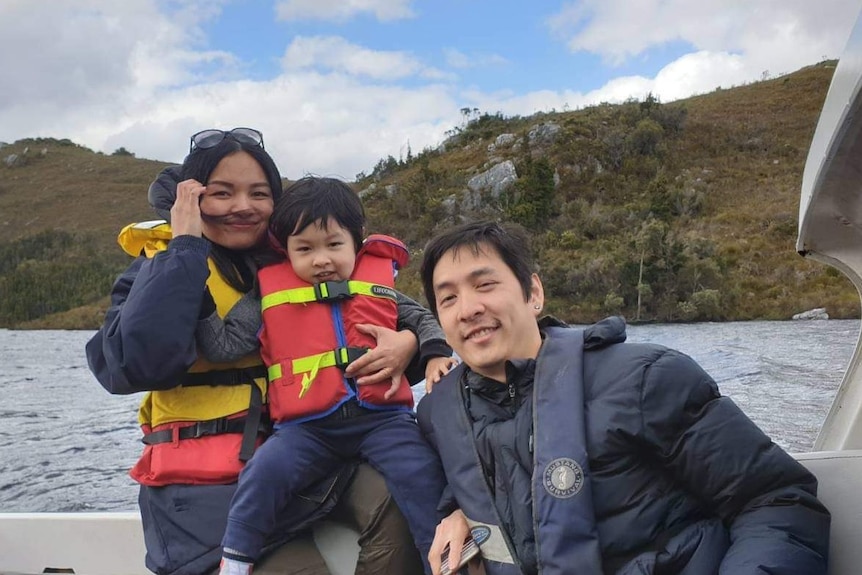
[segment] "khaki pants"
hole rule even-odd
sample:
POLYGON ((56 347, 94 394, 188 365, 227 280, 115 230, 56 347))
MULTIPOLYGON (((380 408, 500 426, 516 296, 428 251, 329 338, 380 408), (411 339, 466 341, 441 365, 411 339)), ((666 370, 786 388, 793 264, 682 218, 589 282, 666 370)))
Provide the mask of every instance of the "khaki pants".
MULTIPOLYGON (((362 575, 394 574, 401 575, 419 575, 423 573, 421 560, 403 516, 389 494, 382 476, 365 463, 358 468, 350 484, 328 518, 355 529, 359 534, 360 551, 355 574, 362 575)), ((316 547, 312 535, 308 534, 291 541, 269 555, 254 567, 254 575, 331 575, 316 547)))

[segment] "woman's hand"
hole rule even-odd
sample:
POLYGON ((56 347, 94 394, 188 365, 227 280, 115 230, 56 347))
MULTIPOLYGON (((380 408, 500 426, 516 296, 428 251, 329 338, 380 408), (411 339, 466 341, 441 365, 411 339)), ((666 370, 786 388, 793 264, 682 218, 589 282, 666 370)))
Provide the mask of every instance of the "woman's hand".
POLYGON ((425 371, 425 389, 426 393, 431 393, 433 386, 454 367, 459 363, 457 359, 453 357, 435 357, 428 360, 425 371))
POLYGON ((183 235, 190 235, 202 238, 202 223, 200 207, 200 198, 207 188, 196 180, 190 179, 177 184, 176 199, 170 211, 172 234, 174 238, 183 235))
POLYGON ((431 569, 433 575, 441 575, 442 555, 447 549, 451 566, 458 565, 464 543, 470 534, 469 526, 462 511, 458 509, 445 518, 438 524, 430 550, 428 558, 431 569))
POLYGON ((346 377, 356 377, 357 385, 363 385, 379 383, 391 378, 392 384, 390 388, 384 395, 387 400, 396 393, 402 382, 402 376, 413 356, 418 351, 418 343, 414 334, 408 330, 396 331, 386 328, 369 324, 359 324, 355 327, 360 332, 375 338, 377 345, 367 353, 350 363, 345 372, 346 377))

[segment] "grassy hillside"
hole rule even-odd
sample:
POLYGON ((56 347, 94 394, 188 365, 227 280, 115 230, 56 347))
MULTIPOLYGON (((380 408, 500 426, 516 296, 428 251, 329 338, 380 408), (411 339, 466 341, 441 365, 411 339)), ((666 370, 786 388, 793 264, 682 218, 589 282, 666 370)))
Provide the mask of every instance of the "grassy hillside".
MULTIPOLYGON (((385 158, 355 182, 368 210, 371 232, 386 232, 403 238, 415 250, 414 262, 399 279, 401 289, 415 297, 421 296, 415 270, 421 246, 434 231, 465 218, 491 217, 521 224, 532 233, 552 313, 572 322, 589 322, 611 313, 621 313, 631 320, 664 321, 782 319, 809 308, 825 306, 832 317, 859 317, 859 299, 849 281, 834 271, 794 254, 799 191, 806 154, 835 65, 825 62, 782 77, 664 105, 653 98, 580 110, 511 118, 465 110, 465 124, 452 130, 444 146, 399 159, 385 158), (518 181, 500 193, 467 190, 469 179, 506 160, 514 164, 518 181)), ((0 148, 0 160, 18 154, 15 165, 0 164, 0 224, 6 232, 0 240, 0 327, 96 327, 100 323, 111 281, 129 261, 115 245, 116 232, 127 222, 154 219, 146 201, 146 188, 165 164, 122 155, 104 156, 64 140, 24 140, 0 148)))

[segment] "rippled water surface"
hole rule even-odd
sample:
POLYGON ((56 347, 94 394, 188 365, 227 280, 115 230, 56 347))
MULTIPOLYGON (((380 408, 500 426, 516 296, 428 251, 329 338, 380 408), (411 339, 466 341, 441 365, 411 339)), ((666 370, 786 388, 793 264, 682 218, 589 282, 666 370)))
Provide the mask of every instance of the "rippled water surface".
MULTIPOLYGON (((140 453, 139 432, 134 415, 140 396, 111 396, 100 387, 87 368, 83 348, 92 331, 18 331, 0 330, 0 511, 130 510, 136 507, 137 486, 126 475, 140 453)), ((629 341, 648 341, 667 345, 691 355, 716 379, 723 394, 731 396, 776 442, 791 451, 809 450, 825 416, 856 343, 860 325, 857 320, 805 322, 752 322, 709 324, 629 326, 629 341)))

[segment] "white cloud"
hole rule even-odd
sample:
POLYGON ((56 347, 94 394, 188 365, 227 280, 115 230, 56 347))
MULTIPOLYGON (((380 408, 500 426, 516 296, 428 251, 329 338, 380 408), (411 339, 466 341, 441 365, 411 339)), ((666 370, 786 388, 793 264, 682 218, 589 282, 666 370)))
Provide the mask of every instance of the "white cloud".
POLYGON ((241 125, 256 127, 264 131, 266 146, 286 176, 296 178, 305 173, 338 175, 351 180, 359 171, 368 171, 380 158, 396 154, 409 143, 414 152, 437 144, 443 132, 453 125, 449 119, 457 115, 457 107, 443 86, 428 86, 422 89, 408 90, 389 85, 366 85, 350 75, 300 72, 264 82, 238 81, 191 87, 167 94, 137 119, 112 132, 105 147, 112 150, 122 146, 139 156, 180 161, 188 150, 188 135, 208 127, 230 128, 241 125), (170 157, 165 156, 166 148, 171 151, 170 157))
POLYGON ((586 92, 570 90, 558 91, 542 90, 519 95, 504 92, 489 94, 473 91, 466 95, 469 102, 482 110, 492 113, 500 111, 507 115, 529 115, 542 111, 561 111, 575 109, 602 103, 620 103, 632 98, 641 100, 651 93, 666 103, 696 94, 709 92, 720 86, 730 86, 740 83, 739 77, 756 73, 754 68, 746 70, 743 60, 738 56, 725 53, 712 53, 704 51, 683 56, 662 68, 654 79, 641 76, 623 76, 612 79, 600 88, 586 92))
POLYGON ((566 40, 570 50, 598 54, 608 63, 617 65, 638 58, 649 58, 651 49, 668 45, 690 46, 692 51, 665 65, 653 78, 633 76, 615 78, 600 88, 582 96, 575 94, 569 96, 587 103, 601 101, 618 102, 630 97, 641 98, 651 91, 666 102, 713 90, 718 87, 730 87, 759 79, 765 74, 773 76, 793 71, 826 58, 839 57, 860 8, 860 0, 825 0, 816 3, 803 0, 705 0, 696 3, 685 0, 581 0, 567 3, 547 21, 554 35, 566 40))
POLYGON ((413 17, 414 13, 411 8, 412 0, 283 0, 276 3, 276 13, 279 20, 301 20, 310 19, 342 22, 363 13, 372 13, 379 21, 389 21, 413 17))
POLYGON ((303 54, 301 40, 288 49, 288 69, 276 77, 257 81, 237 79, 243 64, 231 54, 208 49, 201 25, 218 10, 196 11, 185 4, 183 13, 161 14, 150 0, 56 2, 36 10, 30 1, 0 3, 0 124, 0 142, 27 137, 72 138, 74 142, 109 153, 123 146, 140 157, 180 162, 188 150, 188 136, 203 128, 248 125, 260 128, 266 135, 267 146, 287 176, 297 177, 306 172, 336 174, 350 178, 374 165, 382 156, 396 155, 409 144, 415 152, 437 143, 459 113, 447 87, 431 84, 407 89, 386 82, 409 75, 425 78, 443 77, 444 73, 427 67, 405 52, 376 52, 337 38, 315 44, 303 54), (325 75, 305 67, 314 65, 329 71, 325 75))
MULTIPOLYGON (((703 51, 683 56, 663 68, 650 83, 649 91, 658 96, 664 103, 697 94, 709 92, 720 86, 729 87, 742 83, 744 78, 752 78, 763 72, 757 65, 746 61, 741 56, 727 53, 715 53, 703 51)), ((645 96, 647 92, 643 92, 640 96, 645 96)))
MULTIPOLYGON (((510 64, 496 54, 454 47, 444 52, 446 71, 428 66, 432 54, 400 50, 376 50, 339 36, 297 36, 279 52, 250 56, 282 64, 281 68, 243 80, 249 62, 223 49, 206 32, 226 1, 98 0, 58 0, 49 3, 26 0, 0 0, 0 142, 27 137, 64 137, 108 154, 122 146, 141 157, 179 162, 188 151, 188 135, 208 127, 256 126, 265 133, 267 146, 287 176, 295 178, 307 172, 352 178, 359 171, 369 171, 381 157, 405 155, 408 143, 415 154, 439 143, 447 130, 461 122, 460 108, 468 106, 492 113, 528 115, 538 111, 573 109, 603 101, 616 102, 654 92, 663 102, 759 78, 764 70, 777 75, 840 53, 860 0, 824 0, 816 9, 801 0, 760 0, 753 2, 706 0, 695 5, 676 1, 585 0, 581 13, 570 4, 556 15, 555 27, 577 47, 609 58, 648 58, 650 48, 674 38, 696 47, 649 78, 638 74, 617 78, 596 89, 517 92, 517 77, 508 82, 512 89, 491 93, 458 85, 476 78, 454 76, 450 71, 510 64)), ((314 2, 319 14, 408 15, 410 2, 314 2)), ((296 1, 280 4, 292 19, 313 5, 296 1)))
POLYGON ((379 79, 394 79, 413 76, 422 71, 423 66, 418 60, 406 52, 370 50, 339 37, 297 37, 289 45, 282 60, 282 64, 285 70, 320 69, 344 72, 353 75, 379 79))
POLYGON ((683 42, 698 51, 735 53, 755 61, 764 59, 767 54, 772 58, 778 57, 786 72, 816 61, 824 56, 837 57, 860 8, 859 0, 757 0, 702 0, 698 2, 687 0, 581 0, 566 3, 561 10, 548 20, 549 27, 556 34, 566 39, 572 51, 585 51, 601 55, 609 62, 618 64, 653 48, 672 42, 683 42))
POLYGON ((231 54, 195 49, 204 39, 198 24, 217 14, 217 2, 207 3, 207 9, 196 11, 188 8, 179 13, 165 14, 158 12, 155 2, 148 0, 130 0, 119 4, 110 0, 88 0, 81 2, 66 1, 40 5, 29 2, 4 3, 0 12, 0 121, 0 140, 11 135, 74 137, 82 143, 96 146, 100 136, 121 126, 126 119, 146 112, 163 90, 185 85, 195 80, 194 71, 201 65, 217 61, 220 69, 233 60, 231 54))

